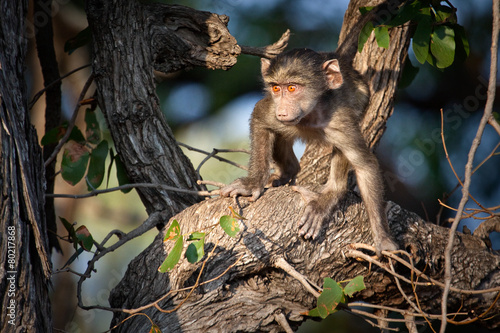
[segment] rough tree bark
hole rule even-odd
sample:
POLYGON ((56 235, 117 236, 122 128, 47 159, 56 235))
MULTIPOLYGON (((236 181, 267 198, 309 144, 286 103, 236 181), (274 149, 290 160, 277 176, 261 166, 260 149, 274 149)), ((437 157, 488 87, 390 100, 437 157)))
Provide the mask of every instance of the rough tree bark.
MULTIPOLYGON (((200 282, 207 281, 230 269, 219 278, 197 288, 176 312, 166 313, 153 308, 144 311, 164 332, 221 330, 228 331, 277 331, 282 329, 276 318, 285 318, 296 328, 305 318, 299 314, 315 306, 315 299, 296 279, 277 267, 284 260, 314 283, 320 285, 324 276, 343 281, 360 273, 366 277, 367 289, 355 297, 366 302, 406 309, 410 307, 397 288, 391 275, 352 258, 351 243, 371 243, 371 236, 361 200, 354 192, 350 192, 332 215, 329 227, 318 241, 305 241, 296 235, 296 222, 303 209, 300 196, 286 187, 268 190, 257 202, 249 204, 245 199, 212 199, 194 204, 199 198, 157 190, 139 190, 148 212, 165 211, 171 216, 190 206, 175 217, 181 224, 182 234, 209 227, 229 211, 229 206, 237 207, 246 219, 241 221, 242 229, 237 238, 231 240, 218 228, 207 236, 207 253, 216 248, 202 271, 200 282)), ((89 0, 87 4, 87 12, 94 39, 94 57, 93 64, 100 105, 105 113, 118 150, 133 181, 167 184, 185 188, 196 188, 193 168, 179 150, 161 113, 154 90, 152 68, 166 72, 196 65, 212 68, 229 68, 241 50, 225 28, 226 17, 200 12, 189 12, 181 6, 144 5, 134 1, 126 2, 89 0)), ((202 264, 193 265, 183 262, 170 274, 159 274, 157 269, 170 249, 171 244, 162 245, 163 231, 149 247, 129 264, 129 269, 110 297, 111 307, 129 309, 143 306, 158 299, 170 291, 194 285, 202 264)), ((355 66, 369 78, 373 96, 363 127, 368 142, 374 146, 381 136, 387 119, 391 114, 394 94, 409 44, 407 27, 391 31, 391 49, 379 49, 371 39, 362 54, 356 57, 355 66)), ((414 255, 414 265, 437 279, 441 279, 443 249, 447 239, 448 230, 424 222, 417 216, 389 203, 388 215, 392 233, 401 247, 414 255)), ((472 236, 459 235, 454 253, 453 287, 467 289, 477 289, 495 286, 500 282, 500 257, 489 252, 480 240, 472 236)), ((324 181, 329 151, 308 149, 302 161, 303 170, 298 182, 318 184, 324 181)), ((452 293, 448 309, 480 313, 491 305, 495 295, 471 296, 452 293)), ((439 313, 439 290, 437 286, 420 287, 419 303, 424 311, 439 313)), ((353 27, 359 19, 358 6, 368 5, 368 1, 352 1, 347 12, 341 39, 353 36, 353 27)), ((145 317, 137 316, 122 323, 117 331, 149 331, 150 323, 145 317)), ((165 309, 171 309, 183 302, 188 291, 171 293, 159 304, 165 309)), ((411 300, 415 300, 410 284, 401 286, 411 300)), ((124 313, 116 312, 112 325, 128 317, 124 313)), ((491 326, 499 325, 497 318, 490 321, 491 326)), ((499 312, 498 303, 491 310, 499 312)), ((410 275, 402 269, 401 274, 410 275)))
POLYGON ((28 1, 3 1, 0 5, 0 101, 1 132, 0 141, 1 148, 0 163, 1 172, 0 181, 1 190, 0 251, 2 264, 0 268, 0 295, 1 301, 0 332, 52 332, 52 316, 48 293, 48 289, 51 272, 47 229, 45 223, 44 200, 44 164, 35 129, 30 122, 27 104, 27 90, 24 78, 27 43, 25 28, 28 1))

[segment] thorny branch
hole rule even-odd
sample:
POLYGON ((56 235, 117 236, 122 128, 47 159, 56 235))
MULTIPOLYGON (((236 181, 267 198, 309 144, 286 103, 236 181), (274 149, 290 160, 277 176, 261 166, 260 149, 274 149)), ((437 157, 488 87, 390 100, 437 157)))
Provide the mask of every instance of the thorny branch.
POLYGON ((447 322, 447 309, 448 297, 451 285, 451 255, 454 245, 455 232, 461 219, 462 213, 468 200, 473 164, 475 153, 480 143, 483 132, 486 124, 492 115, 493 105, 496 89, 497 56, 498 48, 498 39, 500 24, 500 17, 499 10, 500 0, 493 0, 493 25, 492 32, 491 55, 490 74, 487 95, 487 99, 483 116, 481 119, 479 126, 468 156, 468 160, 465 169, 465 176, 464 185, 462 191, 462 198, 459 205, 458 210, 452 225, 449 231, 449 237, 447 246, 445 250, 445 270, 444 274, 445 284, 442 297, 442 309, 440 333, 445 333, 447 322))

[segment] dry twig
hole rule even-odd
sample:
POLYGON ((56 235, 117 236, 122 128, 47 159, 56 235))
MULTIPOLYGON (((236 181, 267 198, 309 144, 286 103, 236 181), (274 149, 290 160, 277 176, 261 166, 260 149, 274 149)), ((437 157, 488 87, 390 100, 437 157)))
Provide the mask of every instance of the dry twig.
POLYGON ((480 143, 483 132, 486 125, 492 114, 493 106, 496 90, 496 80, 498 48, 498 39, 500 23, 500 17, 499 10, 500 0, 493 0, 493 24, 492 33, 491 56, 490 74, 488 86, 486 106, 475 137, 468 155, 468 160, 465 169, 465 177, 464 186, 462 190, 462 198, 460 202, 456 216, 451 227, 447 246, 445 252, 445 272, 444 274, 445 286, 442 297, 442 311, 440 333, 445 333, 447 322, 447 305, 451 284, 451 255, 454 245, 455 232, 461 219, 462 213, 469 196, 469 190, 473 166, 472 166, 476 150, 480 143))

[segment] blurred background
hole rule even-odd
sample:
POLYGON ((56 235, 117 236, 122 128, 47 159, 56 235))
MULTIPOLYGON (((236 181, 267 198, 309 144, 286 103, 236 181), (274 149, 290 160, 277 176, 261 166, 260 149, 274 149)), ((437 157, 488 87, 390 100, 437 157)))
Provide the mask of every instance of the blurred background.
MULTIPOLYGON (((386 131, 376 151, 382 166, 386 185, 386 198, 432 222, 447 225, 454 212, 441 206, 438 199, 456 208, 461 197, 461 190, 445 156, 440 135, 440 108, 444 115, 444 130, 449 156, 459 176, 463 176, 468 152, 476 132, 486 99, 491 37, 491 1, 453 0, 452 4, 457 8, 458 23, 465 27, 469 37, 470 55, 466 61, 457 63, 443 71, 417 63, 410 49, 410 60, 420 71, 411 84, 399 90, 393 116, 388 121, 386 131)), ((259 58, 243 55, 230 71, 196 68, 162 77, 157 89, 165 115, 179 141, 210 152, 215 148, 249 148, 248 120, 254 105, 262 97, 259 58)), ((230 16, 229 30, 242 46, 264 46, 275 42, 287 28, 291 30, 290 47, 307 47, 320 51, 335 50, 348 0, 329 1, 237 0, 190 0, 177 3, 195 8, 230 16)), ((114 228, 129 232, 147 217, 136 192, 127 193, 113 193, 87 199, 56 199, 56 214, 80 225, 86 225, 98 243, 114 228)), ((100 332, 108 330, 112 313, 101 311, 82 311, 76 307, 76 276, 68 273, 55 274, 52 297, 55 327, 66 332, 100 332)), ((150 244, 157 233, 153 230, 100 260, 93 277, 84 283, 83 301, 87 305, 98 304, 107 306, 109 293, 122 277, 130 260, 150 244)), ((64 52, 64 43, 86 27, 87 23, 82 1, 54 0, 52 10, 57 58, 61 75, 90 62, 89 47, 80 48, 70 55, 64 52)), ((500 156, 492 156, 473 176, 470 192, 484 207, 500 206, 500 156)), ((358 318, 340 313, 322 324, 309 323, 301 329, 309 333, 316 327, 318 332, 368 332, 370 327, 358 318)), ((63 81, 63 111, 66 118, 70 117, 78 96, 90 72, 86 69, 73 74, 63 81)), ((242 170, 211 159, 200 170, 204 179, 227 183, 244 174, 242 170)), ((44 87, 33 38, 30 38, 30 51, 28 67, 28 84, 32 95, 44 87)), ((475 166, 492 153, 499 142, 498 136, 488 125, 476 155, 475 166)), ((45 106, 42 97, 32 109, 32 120, 42 138, 45 106)), ((86 193, 86 186, 83 181, 73 187, 58 178, 56 193, 86 193)), ((64 254, 53 253, 54 269, 61 268, 74 251, 70 244, 62 244, 64 254)), ((83 272, 90 256, 85 252, 71 266, 74 271, 83 272)), ((44 18, 31 15, 28 24, 28 35, 44 22, 44 18)), ((223 156, 246 165, 249 156, 242 153, 231 153, 223 156)), ((205 155, 185 150, 196 168, 205 155)), ((481 220, 468 219, 461 222, 473 231, 481 220)), ((500 249, 500 235, 496 232, 492 237, 494 249, 500 249)), ((305 147, 298 143, 295 149, 299 158, 305 147)), ((77 123, 84 128, 82 111, 77 123)), ((111 175, 110 186, 116 186, 116 180, 111 175)), ((65 234, 63 227, 59 224, 59 234, 65 234)), ((478 208, 469 201, 467 208, 478 208)))

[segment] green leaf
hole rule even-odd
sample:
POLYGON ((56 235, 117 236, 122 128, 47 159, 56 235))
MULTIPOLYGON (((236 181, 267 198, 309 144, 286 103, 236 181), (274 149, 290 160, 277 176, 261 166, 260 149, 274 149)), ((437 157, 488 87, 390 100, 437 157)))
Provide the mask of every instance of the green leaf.
POLYGON ((106 140, 102 140, 98 145, 91 153, 89 166, 87 174, 87 180, 88 182, 87 187, 89 191, 91 191, 99 187, 104 179, 106 158, 108 153, 108 144, 106 140))
POLYGON ((88 108, 85 113, 86 133, 86 137, 88 142, 94 144, 98 144, 101 140, 101 132, 99 123, 97 119, 96 113, 97 112, 93 110, 89 108, 88 108))
POLYGON ((469 44, 467 36, 465 29, 461 26, 457 24, 453 26, 455 32, 456 50, 455 59, 461 61, 465 61, 465 59, 469 56, 470 50, 469 44))
POLYGON ((183 247, 183 237, 179 235, 173 239, 175 242, 174 246, 162 264, 158 269, 159 273, 164 273, 169 271, 173 269, 180 259, 183 247))
POLYGON ((204 239, 205 235, 205 233, 204 232, 200 232, 196 231, 197 232, 194 232, 189 235, 187 240, 190 241, 199 240, 204 239))
POLYGON ((341 287, 337 282, 330 278, 324 278, 323 291, 318 298, 318 303, 317 307, 320 315, 323 319, 330 314, 336 312, 338 304, 346 301, 341 287))
POLYGON ((66 132, 68 125, 67 123, 52 129, 46 132, 44 136, 42 137, 41 142, 42 146, 44 146, 57 143, 64 135, 66 132))
POLYGON ((394 27, 402 25, 411 20, 418 14, 422 6, 422 2, 419 0, 411 2, 407 2, 401 7, 399 9, 395 16, 387 23, 383 25, 389 27, 394 27))
POLYGON ((188 236, 188 241, 192 241, 192 242, 188 247, 185 254, 187 259, 191 263, 195 263, 199 261, 203 258, 204 254, 205 233, 203 232, 194 232, 188 236))
POLYGON ((455 33, 453 29, 446 25, 440 25, 435 28, 431 38, 431 51, 432 55, 436 58, 436 66, 439 68, 444 68, 448 67, 452 64, 454 60, 455 50, 455 33))
POLYGON ((75 260, 77 259, 80 254, 84 252, 84 248, 83 247, 79 247, 76 251, 68 260, 63 266, 62 268, 64 268, 69 265, 75 260))
POLYGON ((181 236, 180 226, 177 220, 174 219, 172 222, 165 235, 163 241, 164 242, 174 239, 175 239, 180 236, 181 236))
POLYGON ((71 140, 66 144, 63 155, 61 165, 61 172, 63 179, 71 185, 76 185, 83 177, 85 173, 89 159, 89 153, 86 147, 83 145, 71 140))
MULTIPOLYGON (((48 131, 42 138, 41 143, 43 146, 56 143, 60 141, 66 133, 68 126, 67 122, 59 126, 48 131)), ((74 126, 68 140, 73 140, 79 143, 84 144, 86 141, 81 132, 76 126, 74 126)))
POLYGON ((427 11, 422 11, 422 14, 418 16, 417 20, 418 24, 413 36, 412 43, 412 47, 417 60, 422 64, 424 64, 426 60, 429 53, 432 28, 430 12, 427 7, 427 11))
POLYGON ((219 223, 223 230, 231 237, 235 237, 236 235, 240 230, 237 219, 228 215, 226 215, 221 217, 219 223))
POLYGON ((93 245, 94 241, 92 236, 88 229, 87 229, 85 225, 81 226, 75 231, 77 239, 78 239, 79 243, 84 250, 89 251, 90 251, 93 245))
MULTIPOLYGON (((120 186, 122 185, 129 184, 130 182, 128 176, 126 172, 125 166, 121 160, 120 156, 119 155, 115 155, 115 160, 116 170, 118 182, 120 186)), ((132 189, 130 188, 128 189, 124 189, 120 190, 124 193, 129 193, 132 189)))
POLYGON ((203 258, 204 254, 204 245, 205 239, 203 238, 200 240, 194 241, 190 244, 189 245, 186 251, 185 255, 189 263, 195 263, 199 261, 203 258))
POLYGON ((75 125, 73 128, 69 137, 68 140, 72 140, 76 142, 81 144, 85 144, 86 142, 85 138, 79 128, 75 125))
POLYGON ((70 54, 79 48, 90 43, 91 39, 91 32, 89 27, 87 27, 81 31, 74 37, 70 39, 65 43, 64 47, 64 51, 70 54))
POLYGON ((390 37, 389 35, 388 28, 385 26, 379 26, 374 29, 374 31, 375 35, 378 46, 383 48, 388 49, 390 41, 390 37))
POLYGON ((361 53, 364 47, 364 46, 371 34, 374 29, 373 22, 370 21, 365 24, 365 25, 362 29, 359 35, 358 40, 358 52, 361 53))
POLYGON ((363 15, 371 11, 372 9, 373 11, 374 6, 367 6, 365 7, 359 7, 359 10, 362 15, 363 15))
POLYGON ((64 226, 68 233, 68 237, 73 244, 73 246, 77 251, 78 245, 77 247, 78 241, 74 228, 74 224, 69 223, 66 219, 59 216, 59 218, 64 226))
POLYGON ((149 333, 162 333, 161 329, 155 324, 153 324, 151 328, 149 333))
POLYGON ((366 287, 364 283, 364 279, 363 276, 359 275, 349 282, 344 289, 344 293, 350 297, 356 292, 363 291, 366 287))
POLYGON ((447 22, 456 23, 456 21, 455 10, 450 7, 438 4, 437 5, 433 5, 436 21, 438 23, 447 22))
POLYGON ((402 75, 399 83, 398 86, 399 89, 403 89, 409 86, 412 82, 418 73, 419 72, 419 68, 414 66, 413 65, 409 57, 408 56, 405 62, 402 75))
POLYGON ((318 308, 315 308, 311 310, 304 313, 303 314, 308 316, 315 317, 320 317, 320 314, 318 308))

